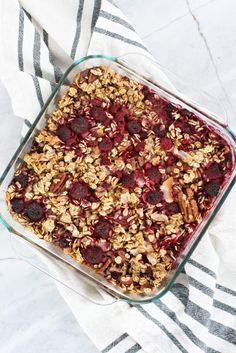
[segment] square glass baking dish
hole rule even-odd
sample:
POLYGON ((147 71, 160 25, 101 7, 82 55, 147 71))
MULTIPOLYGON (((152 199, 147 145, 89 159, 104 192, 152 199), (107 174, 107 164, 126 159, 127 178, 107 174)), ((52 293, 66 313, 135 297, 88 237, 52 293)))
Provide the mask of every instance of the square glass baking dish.
MULTIPOLYGON (((216 114, 204 109, 189 99, 182 93, 177 92, 174 86, 166 78, 155 62, 139 54, 128 54, 124 56, 117 58, 109 56, 97 55, 91 55, 80 59, 73 63, 65 73, 53 91, 19 146, 2 175, 0 181, 0 196, 1 208, 0 217, 3 224, 12 234, 13 238, 17 238, 22 240, 38 251, 52 259, 54 263, 58 264, 59 268, 63 267, 63 278, 58 275, 53 275, 54 278, 80 294, 77 290, 74 282, 75 278, 81 279, 81 276, 89 283, 104 290, 117 299, 122 299, 132 303, 147 303, 158 299, 169 290, 172 285, 188 260, 214 218, 233 186, 236 180, 236 140, 234 135, 227 125, 216 114), (70 256, 64 254, 63 250, 52 244, 40 239, 13 219, 8 210, 5 198, 5 194, 8 186, 18 165, 22 162, 22 158, 29 150, 34 137, 40 129, 44 127, 48 117, 55 109, 58 101, 78 73, 84 70, 93 67, 102 65, 110 66, 114 70, 124 76, 127 76, 147 86, 169 101, 179 105, 194 113, 217 131, 222 137, 226 139, 231 149, 233 169, 232 174, 228 176, 226 181, 219 195, 216 199, 213 206, 200 225, 199 225, 177 260, 174 269, 169 272, 168 276, 160 287, 153 293, 149 295, 128 294, 123 292, 120 288, 116 287, 87 267, 76 263, 70 256), (73 272, 76 276, 70 277, 73 272)), ((217 101, 212 103, 211 99, 207 97, 207 103, 214 108, 221 114, 217 106, 217 101)))

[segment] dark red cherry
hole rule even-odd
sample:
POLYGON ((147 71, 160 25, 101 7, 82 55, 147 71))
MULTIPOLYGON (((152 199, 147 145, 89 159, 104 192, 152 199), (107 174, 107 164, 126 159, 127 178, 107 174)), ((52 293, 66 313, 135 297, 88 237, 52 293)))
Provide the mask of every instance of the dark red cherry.
POLYGON ((101 218, 95 225, 94 228, 95 235, 99 237, 100 238, 107 239, 109 237, 111 229, 111 225, 109 221, 101 218))
POLYGON ((91 111, 91 115, 94 119, 94 120, 98 122, 103 123, 107 120, 107 116, 105 110, 101 107, 95 106, 97 107, 93 107, 91 111))
POLYGON ((81 135, 89 131, 90 126, 89 122, 87 118, 83 116, 76 118, 72 121, 71 126, 71 128, 76 134, 81 135))
POLYGON ((108 152, 113 148, 113 144, 112 140, 108 137, 104 137, 98 144, 100 151, 104 152, 108 152))
POLYGON ((129 133, 134 134, 138 134, 141 130, 142 128, 141 123, 135 120, 131 120, 127 122, 126 127, 129 133))
POLYGON ((222 173, 220 169, 218 164, 216 163, 214 163, 210 165, 205 171, 205 175, 206 175, 208 179, 212 180, 217 179, 222 177, 222 173))
POLYGON ((21 188, 23 188, 27 187, 29 180, 28 174, 24 172, 21 172, 20 174, 15 177, 15 181, 16 181, 20 184, 21 188))
POLYGON ((65 143, 68 142, 71 137, 71 131, 68 127, 63 125, 58 128, 57 133, 56 133, 60 140, 65 143))
POLYGON ((37 222, 41 220, 44 216, 44 206, 40 203, 36 201, 30 201, 30 202, 26 204, 25 211, 25 216, 30 219, 29 220, 33 222, 37 222))
POLYGON ((90 193, 89 192, 89 187, 83 181, 79 181, 75 183, 74 183, 72 187, 69 192, 69 196, 73 199, 75 200, 79 200, 84 199, 88 197, 90 193))
POLYGON ((157 124, 153 126, 153 130, 154 134, 158 137, 165 137, 167 131, 165 125, 160 123, 157 124))
POLYGON ((159 183, 161 179, 161 175, 157 167, 153 166, 152 167, 146 170, 146 173, 147 177, 155 183, 159 183))
POLYGON ((211 197, 215 197, 218 193, 220 189, 220 186, 218 181, 217 180, 213 180, 209 182, 204 185, 203 188, 207 195, 211 197))
POLYGON ((180 211, 178 203, 174 202, 170 202, 172 203, 166 203, 166 207, 168 214, 175 214, 179 212, 180 211))
POLYGON ((121 179, 121 182, 123 186, 124 187, 129 189, 130 188, 134 188, 136 183, 135 182, 135 177, 133 173, 129 174, 124 174, 121 179))
POLYGON ((154 190, 150 190, 152 191, 148 191, 145 196, 146 200, 149 204, 154 205, 158 204, 162 199, 162 193, 160 191, 154 190))
POLYGON ((24 209, 24 203, 23 199, 19 198, 14 198, 11 200, 11 204, 12 210, 16 213, 22 213, 24 209))
POLYGON ((160 142, 160 145, 163 150, 170 150, 172 148, 173 144, 170 138, 162 138, 160 142))
POLYGON ((81 253, 85 261, 92 265, 101 263, 102 262, 103 262, 105 257, 104 254, 103 249, 102 251, 101 247, 94 245, 90 245, 85 248, 81 249, 81 253))

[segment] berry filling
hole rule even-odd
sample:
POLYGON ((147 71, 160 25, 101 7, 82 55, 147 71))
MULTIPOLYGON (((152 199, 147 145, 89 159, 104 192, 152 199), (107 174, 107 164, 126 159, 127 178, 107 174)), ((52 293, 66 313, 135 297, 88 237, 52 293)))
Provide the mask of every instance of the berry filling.
POLYGON ((164 125, 160 123, 157 124, 153 126, 153 130, 154 134, 158 137, 165 137, 167 131, 165 125, 164 125))
POLYGON ((19 213, 18 214, 23 212, 24 208, 24 203, 23 199, 19 198, 13 198, 11 201, 11 205, 12 209, 15 213, 19 213))
POLYGON ((93 264, 98 264, 104 262, 105 258, 103 250, 102 251, 101 247, 95 245, 91 246, 93 245, 81 249, 81 253, 85 261, 90 264, 95 265, 93 264))
POLYGON ((163 150, 167 150, 167 151, 171 149, 173 146, 173 144, 170 138, 162 138, 160 142, 160 145, 163 150))
POLYGON ((132 174, 124 174, 121 179, 122 186, 128 189, 133 188, 134 188, 136 183, 135 180, 135 176, 132 172, 132 174))
POLYGON ((84 199, 86 199, 89 195, 90 194, 89 187, 82 181, 76 181, 72 186, 69 192, 69 195, 72 200, 76 200, 77 201, 84 199))
POLYGON ((106 122, 107 118, 105 110, 101 107, 93 107, 91 111, 91 115, 94 119, 96 121, 100 123, 102 123, 106 122))
POLYGON ((220 188, 219 182, 217 180, 213 180, 209 182, 204 185, 203 188, 207 195, 211 197, 213 197, 217 196, 218 192, 219 192, 220 188))
POLYGON ((57 135, 62 142, 66 143, 71 139, 72 135, 72 133, 70 129, 66 126, 60 126, 57 131, 57 135))
POLYGON ((142 127, 141 123, 135 120, 131 120, 127 122, 126 127, 129 133, 132 134, 137 134, 141 131, 142 127))
POLYGON ((218 164, 216 163, 214 163, 208 167, 205 171, 205 174, 207 178, 211 180, 218 179, 222 177, 222 173, 220 169, 218 164))
POLYGON ((20 173, 20 174, 15 177, 15 181, 19 183, 21 188, 26 188, 28 184, 29 180, 29 177, 27 173, 23 172, 20 173))
POLYGON ((103 239, 108 239, 111 231, 111 226, 110 222, 105 219, 101 219, 95 224, 94 228, 94 232, 95 236, 96 236, 103 239))
POLYGON ((162 193, 159 191, 155 190, 151 190, 149 191, 145 194, 145 196, 146 202, 152 205, 155 205, 161 202, 162 198, 162 193))
POLYGON ((59 226, 58 232, 54 232, 52 242, 57 245, 62 249, 64 249, 70 247, 74 239, 72 234, 68 231, 59 226))
POLYGON ((71 124, 71 128, 77 135, 81 135, 89 131, 90 125, 88 119, 86 117, 82 116, 74 119, 71 124))
POLYGON ((173 214, 179 213, 180 211, 179 206, 177 202, 174 202, 170 203, 166 203, 166 206, 165 206, 168 213, 168 214, 172 215, 173 214))
POLYGON ((33 222, 37 222, 43 219, 45 215, 44 206, 40 203, 36 201, 31 201, 27 203, 25 207, 25 211, 24 213, 27 218, 31 221, 33 222))
POLYGON ((152 167, 146 170, 146 173, 147 177, 155 183, 159 183, 161 179, 161 175, 157 167, 153 166, 152 167))
POLYGON ((113 144, 112 140, 108 137, 104 137, 98 144, 100 151, 104 152, 108 152, 113 148, 113 144))

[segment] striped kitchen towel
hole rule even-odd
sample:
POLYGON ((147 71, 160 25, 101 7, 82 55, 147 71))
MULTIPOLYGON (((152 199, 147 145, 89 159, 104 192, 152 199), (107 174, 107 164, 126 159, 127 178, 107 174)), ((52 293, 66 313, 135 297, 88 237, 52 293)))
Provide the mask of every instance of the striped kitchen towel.
MULTIPOLYGON (((232 353, 236 351, 236 273, 235 269, 236 227, 235 219, 236 209, 235 198, 236 194, 234 189, 222 210, 201 242, 172 289, 160 300, 150 304, 131 306, 124 302, 118 302, 110 306, 98 306, 87 301, 64 287, 59 287, 60 292, 70 307, 81 326, 100 351, 114 353, 133 353, 137 352, 156 353, 199 353, 203 352, 216 353, 232 353)), ((1 26, 1 77, 11 97, 14 113, 24 119, 26 128, 34 119, 61 75, 75 59, 94 53, 120 55, 130 52, 136 52, 148 54, 145 46, 120 10, 111 2, 104 0, 23 0, 19 3, 15 0, 1 0, 0 6, 1 26)), ((44 259, 55 274, 59 270, 50 259, 44 259)))

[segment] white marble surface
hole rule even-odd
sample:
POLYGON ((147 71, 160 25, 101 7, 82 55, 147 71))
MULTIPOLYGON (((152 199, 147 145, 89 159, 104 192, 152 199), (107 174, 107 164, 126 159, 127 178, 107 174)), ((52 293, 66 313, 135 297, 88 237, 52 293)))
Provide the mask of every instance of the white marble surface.
MULTIPOLYGON (((116 0, 117 5, 119 5, 143 39, 145 44, 159 62, 195 86, 207 90, 226 105, 229 116, 230 125, 235 127, 236 99, 236 23, 235 19, 236 7, 235 0, 122 0, 116 0)), ((4 353, 65 353, 69 352, 94 353, 98 352, 87 336, 83 333, 70 310, 60 296, 53 282, 49 278, 21 262, 12 260, 1 261, 1 258, 14 256, 7 232, 0 225, 0 351, 4 353)), ((0 166, 2 171, 7 161, 14 151, 20 136, 20 121, 13 116, 9 98, 4 87, 0 83, 0 166)))

